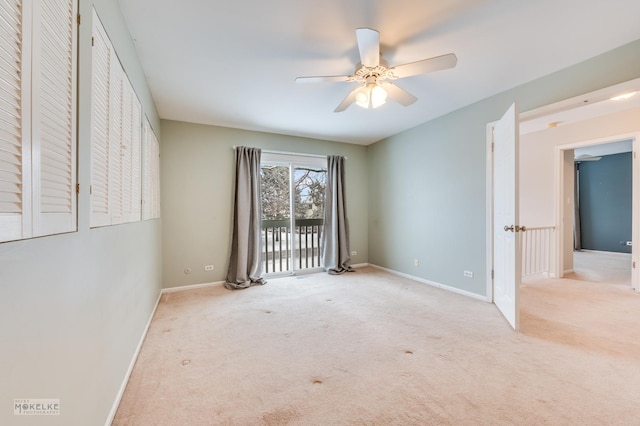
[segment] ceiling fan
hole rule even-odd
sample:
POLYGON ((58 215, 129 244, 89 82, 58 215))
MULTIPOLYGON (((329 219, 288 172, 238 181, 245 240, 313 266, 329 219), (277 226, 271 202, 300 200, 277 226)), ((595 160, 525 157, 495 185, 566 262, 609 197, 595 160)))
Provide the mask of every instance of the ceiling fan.
POLYGON ((358 65, 353 75, 297 77, 296 83, 337 82, 356 82, 361 84, 349 93, 345 99, 338 105, 334 112, 342 112, 354 103, 364 108, 377 108, 386 102, 387 97, 406 107, 416 101, 416 97, 391 82, 393 80, 455 67, 457 60, 455 54, 451 53, 393 67, 389 67, 386 61, 381 58, 380 47, 380 36, 378 31, 367 28, 357 28, 356 33, 357 42, 361 61, 358 65))
POLYGON ((603 157, 599 156, 594 156, 590 154, 582 154, 574 157, 574 162, 595 161, 598 161, 603 157))

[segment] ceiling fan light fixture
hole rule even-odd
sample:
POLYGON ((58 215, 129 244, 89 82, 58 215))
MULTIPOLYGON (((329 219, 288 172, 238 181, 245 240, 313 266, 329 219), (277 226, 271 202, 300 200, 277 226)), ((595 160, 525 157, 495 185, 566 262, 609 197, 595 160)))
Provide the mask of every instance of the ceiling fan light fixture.
POLYGON ((357 105, 361 107, 366 109, 373 108, 377 108, 385 103, 387 98, 387 92, 381 87, 375 83, 367 83, 358 90, 355 95, 355 101, 357 105))
POLYGON ((387 93, 385 89, 376 84, 371 90, 371 104, 373 108, 377 108, 385 103, 387 98, 387 93))
POLYGON ((369 107, 370 99, 370 91, 366 85, 364 85, 357 91, 355 96, 356 104, 361 107, 365 109, 369 107))

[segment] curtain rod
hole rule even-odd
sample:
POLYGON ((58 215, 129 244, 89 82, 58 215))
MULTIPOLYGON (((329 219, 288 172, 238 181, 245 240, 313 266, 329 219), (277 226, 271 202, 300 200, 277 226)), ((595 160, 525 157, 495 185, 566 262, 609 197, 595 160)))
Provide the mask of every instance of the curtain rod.
MULTIPOLYGON (((298 153, 281 151, 273 150, 261 149, 261 153, 262 152, 270 154, 288 155, 295 156, 308 157, 321 158, 327 158, 327 155, 312 154, 302 153, 298 153)), ((232 145, 232 149, 234 150, 238 147, 232 145)), ((349 158, 348 157, 344 156, 345 160, 349 158)))

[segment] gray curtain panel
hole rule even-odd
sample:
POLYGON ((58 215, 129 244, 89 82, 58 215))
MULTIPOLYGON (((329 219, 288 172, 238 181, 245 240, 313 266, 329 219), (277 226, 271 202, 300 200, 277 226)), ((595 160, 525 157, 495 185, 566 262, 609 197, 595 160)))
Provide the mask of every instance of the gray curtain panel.
POLYGON ((349 228, 346 209, 344 168, 345 158, 340 156, 327 156, 327 181, 325 197, 325 208, 324 225, 322 239, 322 265, 331 274, 338 274, 355 271, 350 265, 349 228))
POLYGON ((262 272, 261 208, 261 193, 260 164, 261 150, 257 148, 239 147, 236 150, 236 174, 233 231, 231 252, 225 287, 229 289, 241 289, 256 285, 261 285, 266 282, 261 278, 262 272))

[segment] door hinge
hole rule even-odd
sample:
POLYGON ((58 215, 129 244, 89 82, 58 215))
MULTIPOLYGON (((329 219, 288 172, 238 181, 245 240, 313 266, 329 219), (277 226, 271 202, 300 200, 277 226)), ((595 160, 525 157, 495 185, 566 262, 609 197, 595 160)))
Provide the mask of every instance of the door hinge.
POLYGON ((492 142, 491 147, 491 151, 494 152, 495 145, 496 144, 492 142))
POLYGON ((76 185, 76 194, 79 194, 80 192, 80 185, 78 182, 76 185))
POLYGON ((91 45, 92 47, 95 46, 95 40, 93 36, 92 35, 91 41, 91 45))
POLYGON ((492 270, 491 273, 491 279, 494 279, 494 270, 492 270))
POLYGON ((635 269, 636 267, 636 263, 634 260, 632 263, 632 268, 635 269))
POLYGON ((93 193, 93 187, 94 186, 90 185, 90 192, 89 190, 91 196, 93 193))
POLYGON ((636 159, 637 158, 637 154, 635 151, 633 154, 633 158, 636 159))
POLYGON ((81 16, 79 13, 77 16, 77 25, 80 25, 81 23, 81 16))

